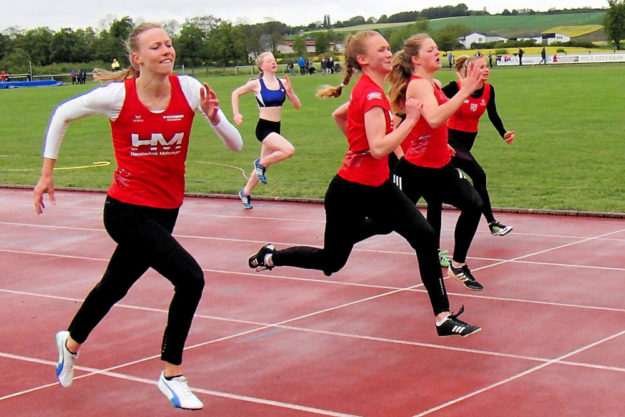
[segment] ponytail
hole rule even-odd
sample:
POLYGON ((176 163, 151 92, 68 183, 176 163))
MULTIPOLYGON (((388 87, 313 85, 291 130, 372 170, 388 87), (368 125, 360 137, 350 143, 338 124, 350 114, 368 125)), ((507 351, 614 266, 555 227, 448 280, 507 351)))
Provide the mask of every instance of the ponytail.
POLYGON ((156 28, 163 29, 162 25, 157 23, 145 22, 135 27, 124 44, 130 64, 127 69, 119 71, 109 71, 98 68, 95 68, 93 78, 99 81, 105 82, 114 81, 120 81, 131 78, 136 78, 139 74, 139 68, 133 64, 132 58, 132 54, 139 50, 139 36, 145 31, 156 28))
POLYGON ((404 47, 394 55, 392 63, 392 70, 387 76, 387 80, 391 85, 389 92, 389 99, 393 112, 398 113, 402 113, 406 98, 406 94, 407 86, 414 70, 413 65, 412 58, 417 57, 424 40, 432 38, 427 34, 421 33, 410 36, 404 43, 404 47))
POLYGON ((339 85, 335 87, 329 86, 324 87, 316 93, 316 96, 325 98, 330 97, 336 98, 340 96, 344 87, 349 84, 349 82, 353 74, 354 70, 352 66, 348 63, 346 67, 345 75, 343 81, 339 85))
POLYGON ((122 81, 126 79, 133 78, 139 75, 139 73, 133 66, 129 66, 127 69, 119 71, 110 71, 98 68, 93 69, 93 78, 98 81, 104 82, 117 81, 122 81))
POLYGON ((387 75, 386 80, 390 83, 389 96, 389 100, 393 112, 398 113, 403 112, 404 102, 405 104, 407 86, 413 71, 411 57, 404 50, 400 50, 394 55, 392 63, 392 71, 387 75))

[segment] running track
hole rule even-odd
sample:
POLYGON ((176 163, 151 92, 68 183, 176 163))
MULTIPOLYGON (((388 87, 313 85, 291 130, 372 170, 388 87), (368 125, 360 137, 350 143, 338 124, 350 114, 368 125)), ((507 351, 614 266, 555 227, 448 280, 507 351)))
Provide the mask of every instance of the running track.
MULTIPOLYGON (((471 337, 437 338, 430 307, 419 277, 415 255, 398 235, 377 236, 357 245, 346 267, 330 278, 316 271, 283 267, 257 273, 247 267, 247 257, 268 240, 280 247, 297 244, 321 245, 324 223, 322 205, 257 201, 253 210, 242 210, 238 200, 187 197, 174 233, 205 270, 206 287, 186 346, 184 367, 191 386, 206 406, 192 415, 248 417, 361 416, 373 417, 452 416, 582 416, 621 417, 625 415, 625 219, 504 213, 497 217, 516 228, 508 237, 492 237, 482 222, 470 253, 469 265, 486 290, 469 293, 457 281, 445 280, 454 312, 464 304, 463 320, 483 326, 483 331, 471 337)), ((57 192, 57 206, 48 205, 45 215, 34 215, 31 190, 0 189, 0 316, 4 324, 0 341, 0 416, 168 416, 186 413, 173 408, 155 386, 160 369, 159 348, 172 288, 162 277, 150 270, 98 326, 81 350, 73 387, 63 389, 56 384, 54 369, 57 357, 53 334, 66 326, 84 297, 98 280, 114 247, 101 224, 103 193, 57 192)), ((443 212, 443 247, 451 249, 456 211, 443 212)))

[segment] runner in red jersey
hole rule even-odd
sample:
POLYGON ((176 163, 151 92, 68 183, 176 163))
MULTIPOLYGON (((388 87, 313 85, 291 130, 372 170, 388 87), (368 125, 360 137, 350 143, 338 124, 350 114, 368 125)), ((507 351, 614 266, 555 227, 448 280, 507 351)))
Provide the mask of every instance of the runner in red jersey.
POLYGON ((267 244, 249 258, 249 267, 259 269, 271 269, 276 266, 290 266, 321 270, 328 276, 338 271, 346 264, 354 244, 358 241, 372 234, 370 224, 379 225, 381 229, 396 231, 406 239, 416 252, 422 280, 427 290, 435 317, 437 333, 441 336, 458 335, 467 336, 482 329, 460 321, 457 317, 463 310, 452 316, 438 259, 435 232, 415 206, 389 179, 388 156, 405 138, 419 118, 420 101, 412 99, 405 102, 406 120, 394 129, 390 105, 382 87, 385 77, 391 69, 392 55, 388 43, 379 33, 366 31, 350 36, 346 43, 346 75, 341 86, 323 91, 320 95, 338 97, 355 70, 360 70, 362 75, 354 87, 349 103, 339 107, 333 115, 347 137, 349 148, 336 176, 332 179, 325 196, 326 223, 323 248, 299 246, 278 250, 271 244, 267 244))
POLYGON ((171 281, 175 288, 162 341, 161 357, 165 366, 158 379, 158 387, 177 408, 200 409, 204 405, 189 389, 182 371, 182 357, 184 346, 204 284, 203 271, 193 257, 177 242, 172 233, 184 195, 184 168, 193 118, 196 111, 201 113, 228 147, 240 151, 242 144, 241 136, 219 108, 215 92, 204 82, 204 86, 192 77, 172 75, 175 52, 169 37, 159 24, 145 23, 134 29, 127 43, 131 65, 127 70, 113 72, 99 71, 97 77, 104 81, 114 81, 62 103, 54 110, 46 135, 41 176, 34 190, 35 211, 40 215, 45 207, 42 194, 48 193, 50 200, 55 203, 52 175, 58 152, 68 124, 75 119, 98 114, 106 115, 110 120, 117 167, 104 206, 104 226, 117 245, 103 277, 88 295, 66 330, 57 333, 56 340, 59 357, 57 379, 63 387, 71 386, 73 379, 73 365, 81 345, 114 304, 123 298, 132 285, 151 267, 171 281))
POLYGON ((439 237, 442 202, 448 203, 458 208, 461 212, 457 222, 454 235, 455 243, 453 258, 448 268, 448 274, 463 283, 466 288, 479 291, 483 289, 482 285, 474 278, 466 264, 466 257, 479 222, 482 206, 481 199, 469 181, 450 163, 452 151, 447 142, 447 121, 460 107, 466 98, 476 90, 481 81, 481 74, 473 64, 468 68, 466 76, 458 93, 449 100, 441 89, 440 82, 434 78, 434 73, 441 68, 440 53, 433 39, 428 34, 419 34, 411 37, 404 43, 404 49, 396 54, 393 63, 393 70, 389 77, 391 85, 391 102, 396 113, 403 113, 402 109, 407 99, 416 98, 423 102, 422 118, 402 146, 406 155, 397 163, 394 175, 397 184, 415 204, 422 196, 429 204, 427 217, 439 237))
MULTIPOLYGON (((502 121, 498 114, 495 102, 495 88, 487 82, 490 72, 483 57, 475 57, 461 56, 456 62, 456 70, 461 78, 466 77, 466 69, 469 62, 474 62, 482 71, 482 85, 472 95, 468 97, 460 108, 450 119, 447 125, 449 132, 449 143, 455 151, 452 161, 453 165, 460 169, 470 177, 475 188, 483 201, 483 214, 487 221, 491 234, 497 236, 503 236, 512 231, 513 227, 503 224, 496 220, 493 213, 487 186, 486 173, 471 152, 474 143, 478 133, 479 121, 484 112, 488 113, 489 119, 506 143, 513 144, 515 133, 505 129, 502 121)), ((454 96, 461 87, 461 81, 450 83, 442 89, 448 97, 454 96)))

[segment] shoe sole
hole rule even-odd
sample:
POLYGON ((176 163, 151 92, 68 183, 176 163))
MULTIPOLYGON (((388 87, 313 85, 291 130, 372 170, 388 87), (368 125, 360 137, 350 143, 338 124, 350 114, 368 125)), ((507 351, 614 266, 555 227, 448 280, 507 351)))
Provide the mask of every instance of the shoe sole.
POLYGON ((475 334, 480 332, 483 329, 480 327, 475 330, 469 333, 468 333, 460 336, 464 337, 467 337, 475 334))
POLYGON ((471 332, 466 334, 454 333, 446 334, 442 335, 438 334, 439 337, 447 337, 456 336, 467 337, 471 335, 475 334, 481 331, 482 329, 483 328, 479 327, 477 329, 471 332))
MULTIPOLYGON (((256 260, 260 253, 264 248, 270 248, 271 250, 275 250, 275 246, 272 244, 267 244, 262 247, 255 253, 248 258, 248 264, 250 268, 255 269, 261 268, 263 267, 259 265, 253 266, 252 264, 252 260, 256 260)), ((271 268, 266 268, 268 269, 272 269, 273 267, 271 268)))

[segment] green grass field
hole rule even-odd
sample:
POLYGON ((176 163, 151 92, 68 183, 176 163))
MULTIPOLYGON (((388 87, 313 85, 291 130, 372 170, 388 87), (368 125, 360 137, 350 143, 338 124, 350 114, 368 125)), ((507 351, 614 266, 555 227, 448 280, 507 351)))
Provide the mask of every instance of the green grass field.
MULTIPOLYGON (((437 31, 450 24, 463 24, 478 32, 492 33, 508 37, 541 33, 551 31, 556 27, 563 26, 598 25, 602 23, 605 12, 599 11, 595 12, 542 15, 544 14, 526 15, 511 15, 463 16, 428 20, 429 25, 433 31, 437 31)), ((386 23, 382 24, 369 24, 350 27, 332 29, 336 32, 354 32, 360 30, 380 30, 405 26, 412 23, 386 23)))
MULTIPOLYGON (((483 117, 474 153, 487 172, 492 202, 495 207, 625 213, 625 173, 622 116, 622 96, 625 66, 621 64, 587 65, 494 68, 490 79, 496 89, 498 110, 507 129, 516 131, 516 141, 511 147, 501 140, 487 118, 483 117)), ((324 84, 339 84, 341 75, 293 76, 292 83, 304 106, 298 111, 287 105, 283 115, 283 134, 294 143, 297 152, 293 158, 272 167, 268 172, 269 185, 258 185, 255 195, 286 197, 322 198, 328 183, 339 167, 346 149, 346 141, 330 117, 331 111, 347 99, 352 82, 340 99, 318 99, 313 94, 324 84)), ((0 184, 34 185, 39 175, 43 137, 50 114, 58 103, 95 86, 90 84, 84 86, 47 87, 0 90, 0 184)), ((260 148, 254 134, 258 113, 254 98, 250 95, 242 97, 241 106, 245 121, 239 128, 244 138, 244 149, 237 153, 228 150, 200 117, 196 117, 187 164, 187 191, 195 193, 235 193, 242 187, 260 148)), ((68 129, 57 164, 57 168, 71 168, 55 172, 56 187, 108 188, 114 167, 109 124, 105 117, 92 117, 73 122, 68 129), (96 161, 110 161, 108 166, 88 167, 96 161)), ((247 80, 247 76, 226 76, 207 79, 217 92, 225 112, 231 118, 230 91, 247 80)), ((454 80, 455 73, 442 69, 437 76, 444 83, 454 80)))

